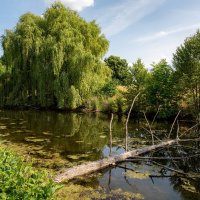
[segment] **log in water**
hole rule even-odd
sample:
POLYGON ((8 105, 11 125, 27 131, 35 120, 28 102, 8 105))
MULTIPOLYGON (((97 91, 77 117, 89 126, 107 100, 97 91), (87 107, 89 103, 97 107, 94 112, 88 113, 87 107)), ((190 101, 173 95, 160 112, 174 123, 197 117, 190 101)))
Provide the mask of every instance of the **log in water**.
POLYGON ((121 162, 127 159, 127 158, 139 156, 139 155, 144 154, 156 149, 170 145, 174 144, 175 143, 179 141, 175 139, 176 140, 171 140, 162 142, 156 145, 149 146, 131 151, 119 155, 113 156, 111 156, 107 158, 105 158, 101 160, 90 162, 83 164, 67 169, 62 173, 58 175, 54 178, 54 181, 59 183, 65 181, 72 179, 76 177, 88 174, 105 168, 116 164, 117 163, 121 162))

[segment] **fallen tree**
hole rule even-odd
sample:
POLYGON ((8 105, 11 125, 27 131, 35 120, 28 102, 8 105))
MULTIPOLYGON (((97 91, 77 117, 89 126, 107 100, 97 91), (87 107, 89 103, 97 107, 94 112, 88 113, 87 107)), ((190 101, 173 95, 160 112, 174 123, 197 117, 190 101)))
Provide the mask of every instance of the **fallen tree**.
POLYGON ((131 158, 147 153, 156 149, 171 145, 179 141, 180 140, 176 139, 174 140, 170 140, 162 142, 156 145, 149 146, 131 151, 123 153, 123 154, 112 156, 105 158, 104 159, 86 163, 84 164, 67 169, 63 172, 57 175, 54 179, 54 181, 59 183, 65 181, 72 179, 76 177, 92 173, 97 171, 124 161, 128 158, 131 158))
MULTIPOLYGON (((138 93, 133 100, 131 107, 129 111, 128 116, 126 122, 126 129, 125 146, 125 150, 126 152, 122 154, 108 157, 103 159, 83 164, 67 169, 63 172, 57 175, 54 179, 54 181, 59 183, 65 181, 81 176, 92 173, 110 166, 116 165, 118 163, 126 161, 129 158, 134 158, 138 156, 152 151, 161 148, 171 145, 180 141, 186 141, 184 140, 180 140, 179 137, 179 128, 177 131, 177 135, 176 139, 172 140, 169 140, 171 134, 175 123, 181 111, 179 111, 172 125, 170 132, 168 136, 168 140, 166 141, 161 141, 162 142, 154 146, 154 138, 155 136, 152 131, 151 126, 152 126, 157 115, 159 111, 159 108, 151 124, 149 122, 144 112, 144 115, 146 120, 149 127, 149 131, 147 130, 151 135, 152 137, 152 146, 147 146, 142 148, 127 152, 128 146, 127 144, 128 140, 128 124, 131 111, 136 100, 140 93, 138 93)), ((112 125, 113 115, 111 116, 110 127, 110 141, 112 147, 112 125)), ((199 140, 199 138, 195 139, 190 139, 193 140, 199 140)), ((187 130, 189 130, 193 128, 193 127, 189 129, 187 130)), ((157 139, 160 141, 158 137, 157 139)))

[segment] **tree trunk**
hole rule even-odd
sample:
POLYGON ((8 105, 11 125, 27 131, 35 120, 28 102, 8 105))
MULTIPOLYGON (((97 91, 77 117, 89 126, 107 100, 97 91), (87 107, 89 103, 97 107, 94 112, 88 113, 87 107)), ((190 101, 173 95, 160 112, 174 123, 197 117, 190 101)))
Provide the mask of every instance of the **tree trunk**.
POLYGON ((54 178, 54 181, 59 183, 65 181, 75 178, 75 177, 84 175, 89 174, 96 171, 100 170, 115 164, 123 161, 127 159, 128 158, 138 156, 142 154, 144 154, 156 149, 170 145, 171 145, 177 142, 178 140, 174 139, 176 140, 172 140, 161 142, 160 144, 149 146, 124 153, 119 155, 113 156, 108 157, 101 160, 90 162, 77 166, 67 169, 62 173, 58 175, 54 178))

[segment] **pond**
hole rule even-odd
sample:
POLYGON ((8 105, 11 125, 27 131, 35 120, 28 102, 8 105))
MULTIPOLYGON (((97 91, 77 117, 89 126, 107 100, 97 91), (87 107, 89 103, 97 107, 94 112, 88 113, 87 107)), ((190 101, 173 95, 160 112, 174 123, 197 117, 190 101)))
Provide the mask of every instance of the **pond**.
MULTIPOLYGON (((110 116, 97 113, 72 113, 48 111, 0 111, 0 138, 1 146, 10 148, 17 153, 24 156, 27 161, 32 161, 35 167, 41 167, 47 169, 55 175, 60 170, 80 164, 88 161, 101 159, 110 155, 115 155, 125 152, 124 148, 125 144, 124 136, 125 134, 125 119, 114 116, 112 127, 112 149, 110 142, 110 134, 109 130, 110 116)), ((175 200, 184 199, 200 199, 200 188, 199 184, 200 170, 200 164, 199 160, 200 148, 199 142, 190 142, 182 144, 178 144, 166 149, 159 149, 146 156, 162 157, 167 158, 153 161, 148 159, 144 159, 126 162, 112 168, 109 168, 85 177, 78 178, 67 183, 64 189, 60 191, 58 195, 63 199, 155 199, 171 199, 175 200), (161 165, 180 170, 185 173, 191 173, 190 177, 178 174, 163 167, 161 165), (168 157, 182 157, 184 159, 172 160, 168 157)), ((143 121, 138 122, 131 120, 129 123, 129 150, 147 145, 151 145, 151 136, 145 131, 146 123, 143 121)), ((160 137, 169 131, 171 125, 164 123, 155 123, 156 133, 160 137)), ((184 129, 185 125, 179 127, 184 129)))

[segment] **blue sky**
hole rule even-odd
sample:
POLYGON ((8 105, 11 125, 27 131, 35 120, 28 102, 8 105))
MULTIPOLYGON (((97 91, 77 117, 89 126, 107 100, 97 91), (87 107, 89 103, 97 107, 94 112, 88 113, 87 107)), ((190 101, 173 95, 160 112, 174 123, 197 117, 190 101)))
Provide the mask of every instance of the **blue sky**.
MULTIPOLYGON (((111 55, 116 55, 126 59, 130 63, 134 62, 137 58, 141 58, 147 67, 149 68, 153 62, 158 62, 161 58, 165 58, 171 63, 172 55, 178 46, 183 43, 184 39, 188 36, 193 35, 200 26, 200 0, 61 0, 65 5, 73 9, 77 10, 82 17, 89 21, 95 19, 102 29, 102 31, 110 41, 110 47, 107 56, 111 55)), ((55 0, 1 0, 0 5, 0 35, 3 35, 5 29, 13 29, 20 16, 26 12, 32 12, 41 16, 45 9, 55 0)), ((2 54, 2 50, 0 50, 0 54, 2 54)))

